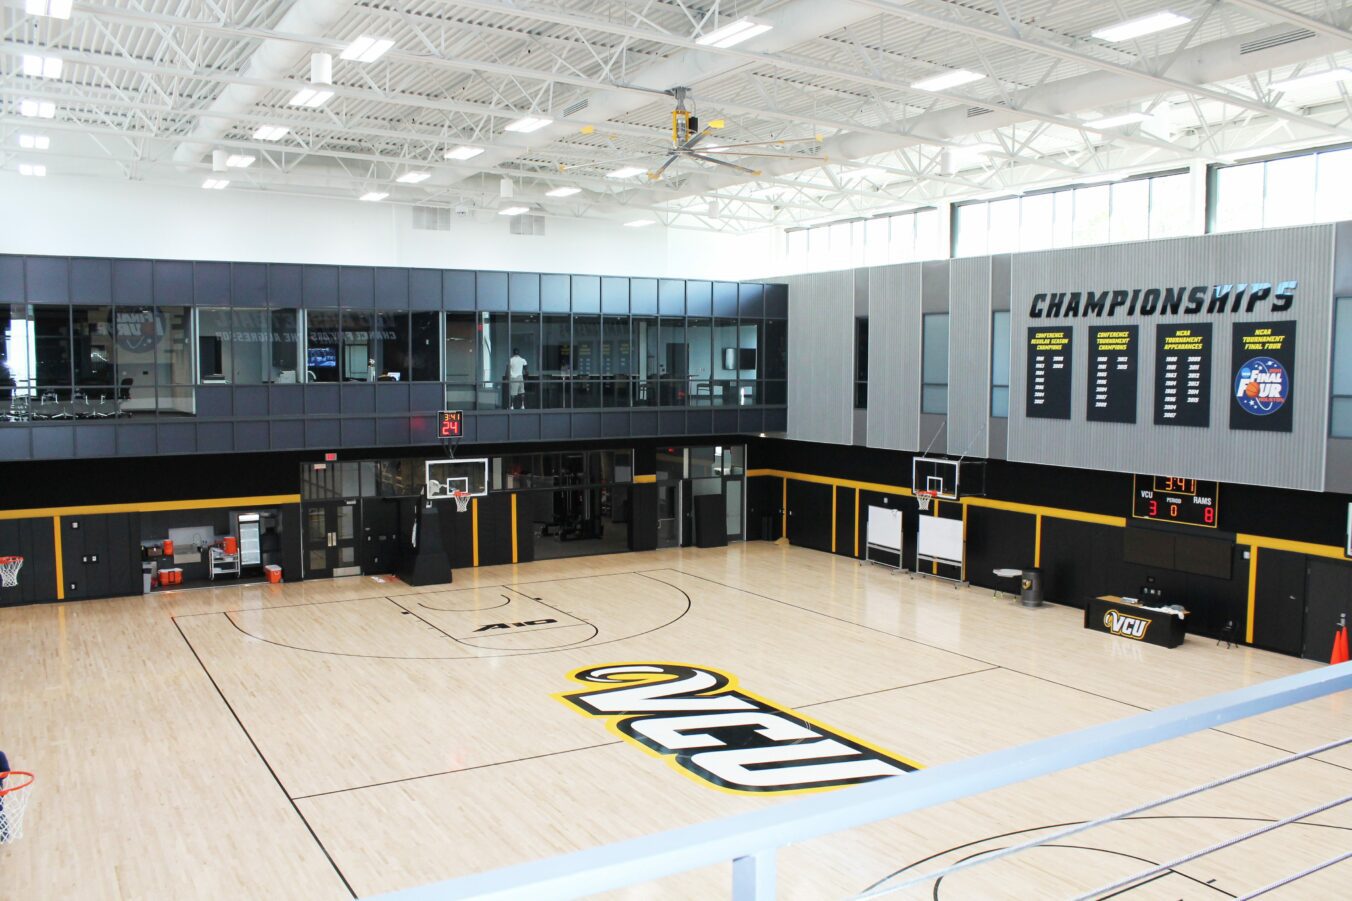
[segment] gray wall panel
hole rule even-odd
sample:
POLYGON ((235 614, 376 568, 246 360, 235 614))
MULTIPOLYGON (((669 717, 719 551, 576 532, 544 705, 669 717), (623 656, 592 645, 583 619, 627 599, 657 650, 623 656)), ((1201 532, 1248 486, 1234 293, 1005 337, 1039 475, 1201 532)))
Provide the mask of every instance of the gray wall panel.
POLYGON ((919 432, 920 318, 923 264, 915 263, 869 269, 869 398, 866 434, 868 447, 913 451, 917 449, 919 432))
POLYGON ((1328 411, 1334 226, 1312 226, 1142 243, 1113 245, 1016 255, 1013 260, 1011 386, 1008 456, 1012 460, 1124 472, 1157 473, 1305 490, 1323 490, 1328 411), (1253 313, 1185 316, 1108 316, 1079 319, 1031 319, 1028 308, 1035 293, 1284 281, 1300 281, 1291 311, 1274 314, 1266 303, 1253 313), (1293 431, 1288 433, 1229 430, 1232 322, 1296 318, 1296 363, 1292 379, 1293 431), (1210 429, 1153 426, 1155 340, 1157 324, 1213 322, 1210 429), (1088 377, 1086 359, 1089 325, 1141 324, 1137 424, 1086 423, 1084 413, 1088 377), (1031 420, 1024 417, 1027 327, 1039 325, 1074 325, 1071 421, 1031 420))
MULTIPOLYGON (((992 255, 991 278, 991 311, 1010 311, 1011 272, 1012 258, 1010 254, 992 255)), ((987 457, 994 459, 1007 459, 1007 448, 1008 419, 990 417, 988 423, 987 457)))
MULTIPOLYGON (((1352 493, 1352 439, 1329 438, 1327 444, 1325 491, 1352 493)), ((1352 296, 1352 222, 1337 223, 1335 229, 1334 266, 1332 292, 1335 298, 1352 296)))
POLYGON ((792 376, 788 384, 788 437, 798 440, 842 444, 853 443, 853 415, 854 269, 789 278, 790 317, 788 322, 789 370, 792 376))
POLYGON ((990 256, 953 260, 949 268, 950 286, 949 377, 947 446, 952 453, 983 458, 988 456, 989 434, 990 335, 992 276, 992 262, 990 256))

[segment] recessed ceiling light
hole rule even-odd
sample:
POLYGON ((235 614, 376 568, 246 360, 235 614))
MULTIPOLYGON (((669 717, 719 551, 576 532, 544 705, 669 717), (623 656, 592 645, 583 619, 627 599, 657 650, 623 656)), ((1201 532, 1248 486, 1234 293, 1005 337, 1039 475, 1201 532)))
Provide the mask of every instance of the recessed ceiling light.
POLYGON ((55 107, 52 101, 41 101, 30 99, 22 99, 20 103, 20 114, 25 117, 50 119, 55 117, 55 107))
POLYGON ((504 127, 504 131, 522 133, 530 133, 538 130, 552 123, 550 118, 526 116, 509 123, 504 127))
POLYGON ((50 145, 50 138, 45 135, 21 134, 18 137, 20 147, 24 149, 35 150, 47 150, 50 145))
POLYGON ((228 179, 223 179, 207 178, 202 184, 202 189, 215 190, 224 190, 230 183, 228 179))
POLYGON ((631 178, 646 172, 643 167, 627 166, 610 172, 605 175, 606 178, 619 179, 624 179, 631 178))
POLYGON ((931 92, 939 92, 980 80, 985 79, 984 75, 967 70, 959 69, 946 72, 911 83, 910 88, 917 90, 931 92))
POLYGON ((1093 37, 1109 42, 1123 42, 1188 23, 1190 18, 1167 11, 1161 11, 1156 13, 1123 22, 1091 32, 1093 37))
POLYGON ((395 180, 400 183, 411 184, 417 184, 431 177, 431 173, 426 171, 407 172, 399 177, 395 180))
POLYGON ((467 145, 462 145, 448 150, 444 153, 444 158, 450 160, 464 161, 480 155, 484 152, 485 148, 467 145))
POLYGON ((60 78, 63 67, 63 60, 59 58, 24 54, 22 58, 22 71, 25 76, 47 78, 60 78))
POLYGON ((29 14, 60 19, 69 19, 71 14, 72 0, 25 0, 25 11, 29 14))
POLYGON ((275 141, 279 140, 289 132, 289 127, 279 126, 270 126, 264 125, 256 129, 252 136, 254 140, 267 141, 275 141))
POLYGON ((637 220, 634 220, 624 223, 624 227, 635 228, 640 228, 649 226, 656 224, 654 220, 648 219, 641 219, 637 220))
POLYGON ((348 46, 339 56, 343 59, 366 63, 375 61, 391 48, 394 44, 394 40, 367 35, 362 35, 351 42, 348 46))
POLYGON ((252 155, 242 154, 232 154, 226 157, 226 166, 230 168, 246 168, 252 165, 255 161, 256 157, 252 155))
POLYGON ((772 25, 744 17, 705 34, 696 39, 696 44, 720 48, 728 48, 760 35, 772 29, 772 25))
POLYGON ((321 106, 333 96, 333 92, 328 90, 321 90, 307 87, 300 90, 290 99, 289 104, 308 108, 316 108, 321 106))
POLYGON ((1352 79, 1352 69, 1340 67, 1313 73, 1296 76, 1272 82, 1268 87, 1273 90, 1286 90, 1297 88, 1313 86, 1352 79))
POLYGON ((1098 129, 1111 128, 1148 121, 1151 117, 1141 112, 1129 112, 1126 113, 1088 120, 1083 123, 1086 127, 1098 129))
POLYGON ((570 186, 565 186, 556 188, 547 192, 546 196, 558 198, 563 198, 575 195, 581 192, 581 188, 570 186))
POLYGON ((510 206, 499 211, 498 214, 504 216, 517 216, 525 213, 529 211, 529 208, 525 206, 510 206))
POLYGON ((46 173, 46 165, 38 164, 20 163, 19 168, 20 174, 26 176, 45 177, 46 173))
POLYGON ((359 200, 369 202, 379 202, 389 197, 387 192, 371 191, 360 196, 359 200))

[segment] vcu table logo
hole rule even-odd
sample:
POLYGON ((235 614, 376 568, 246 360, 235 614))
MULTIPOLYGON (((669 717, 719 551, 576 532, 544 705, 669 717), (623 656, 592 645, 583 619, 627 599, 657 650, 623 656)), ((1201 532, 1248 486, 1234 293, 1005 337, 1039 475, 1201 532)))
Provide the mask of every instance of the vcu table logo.
POLYGON ((1143 640, 1150 624, 1150 620, 1122 613, 1116 610, 1108 610, 1104 616, 1104 624, 1111 633, 1136 640, 1143 640))
POLYGON ((738 688, 735 677, 709 668, 673 663, 623 663, 584 668, 569 675, 572 680, 595 687, 555 696, 588 716, 607 719, 607 727, 619 737, 670 763, 686 776, 727 791, 753 793, 789 793, 824 790, 899 775, 919 769, 919 764, 897 757, 738 688))

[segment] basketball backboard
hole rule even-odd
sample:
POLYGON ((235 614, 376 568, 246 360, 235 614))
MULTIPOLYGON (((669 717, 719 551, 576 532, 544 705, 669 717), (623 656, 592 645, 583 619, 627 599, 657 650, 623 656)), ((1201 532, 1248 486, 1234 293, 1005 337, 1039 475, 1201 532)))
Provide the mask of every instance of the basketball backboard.
POLYGON ((984 461, 955 460, 933 457, 916 456, 913 460, 912 492, 929 492, 939 499, 956 499, 962 496, 979 496, 985 494, 985 478, 984 461))
POLYGON ((481 497, 488 493, 488 458, 468 458, 463 459, 427 460, 425 466, 426 476, 425 489, 427 500, 450 499, 456 491, 466 492, 472 497, 481 497))

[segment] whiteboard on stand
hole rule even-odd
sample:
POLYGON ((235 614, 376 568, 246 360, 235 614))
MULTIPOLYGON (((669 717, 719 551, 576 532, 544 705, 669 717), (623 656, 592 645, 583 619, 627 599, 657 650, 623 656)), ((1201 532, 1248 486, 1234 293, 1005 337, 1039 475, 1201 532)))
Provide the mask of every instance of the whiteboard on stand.
POLYGON ((932 516, 920 516, 916 550, 917 558, 962 566, 964 558, 964 525, 961 519, 948 519, 932 516))
POLYGON ((866 538, 867 543, 872 546, 892 551, 898 554, 902 553, 903 523, 901 510, 869 505, 866 538))

